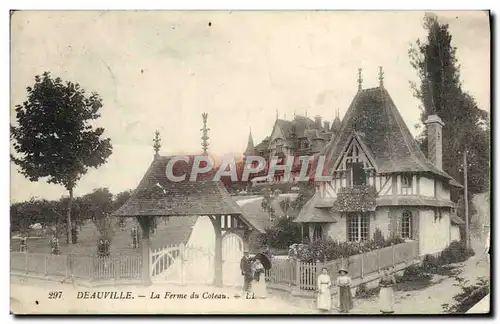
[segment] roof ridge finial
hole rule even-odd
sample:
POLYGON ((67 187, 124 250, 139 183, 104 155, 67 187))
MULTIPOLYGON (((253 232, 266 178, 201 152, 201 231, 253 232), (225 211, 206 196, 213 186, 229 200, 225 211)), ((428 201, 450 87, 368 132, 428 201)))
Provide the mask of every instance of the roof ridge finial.
POLYGON ((158 130, 155 131, 155 136, 153 140, 153 146, 155 153, 154 158, 155 156, 155 158, 159 156, 159 151, 161 147, 160 141, 161 142, 160 134, 158 130))
POLYGON ((286 111, 284 114, 284 120, 286 120, 286 111))
POLYGON ((293 114, 293 119, 295 120, 296 115, 295 110, 295 109, 294 107, 293 114))
POLYGON ((279 114, 277 109, 276 111, 276 120, 280 119, 279 118, 279 114))
POLYGON ((362 74, 362 68, 358 68, 358 81, 357 79, 358 85, 358 91, 361 91, 362 89, 362 81, 363 83, 362 74))
POLYGON ((305 117, 307 117, 307 107, 305 110, 305 117))
POLYGON ((208 144, 209 146, 208 141, 209 137, 208 136, 208 132, 211 129, 207 128, 207 123, 208 113, 204 112, 206 113, 202 113, 203 123, 203 128, 199 130, 201 130, 203 134, 204 135, 200 138, 202 139, 202 143, 203 155, 207 156, 208 144))
POLYGON ((383 68, 381 65, 379 68, 379 78, 380 88, 383 88, 384 86, 384 75, 383 68))
POLYGON ((339 118, 339 109, 337 106, 336 113, 336 117, 339 118))

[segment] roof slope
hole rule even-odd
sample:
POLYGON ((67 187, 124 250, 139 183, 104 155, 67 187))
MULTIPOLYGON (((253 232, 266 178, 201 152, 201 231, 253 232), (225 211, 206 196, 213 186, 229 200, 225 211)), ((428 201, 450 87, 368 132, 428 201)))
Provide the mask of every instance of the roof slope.
POLYGON ((220 181, 216 182, 212 181, 214 172, 203 175, 198 175, 197 181, 189 182, 193 161, 192 156, 189 162, 176 162, 173 172, 176 177, 186 173, 185 181, 173 182, 166 177, 166 166, 172 157, 157 157, 152 163, 136 189, 122 207, 113 213, 114 216, 201 216, 217 214, 226 215, 241 215, 243 221, 248 223, 243 211, 230 196, 226 189, 220 181))
POLYGON ((310 223, 314 222, 325 223, 336 223, 337 221, 335 217, 338 214, 334 212, 329 208, 320 208, 316 207, 316 203, 320 199, 318 194, 315 194, 303 207, 300 212, 298 216, 294 221, 300 223, 310 223))
POLYGON ((324 152, 326 157, 328 171, 333 171, 335 161, 341 154, 345 143, 355 130, 371 152, 375 159, 379 173, 406 172, 410 171, 419 172, 431 172, 448 179, 452 179, 447 173, 435 167, 425 156, 412 136, 394 103, 386 89, 378 87, 359 91, 354 98, 343 120, 339 133, 334 140, 327 145, 324 152))

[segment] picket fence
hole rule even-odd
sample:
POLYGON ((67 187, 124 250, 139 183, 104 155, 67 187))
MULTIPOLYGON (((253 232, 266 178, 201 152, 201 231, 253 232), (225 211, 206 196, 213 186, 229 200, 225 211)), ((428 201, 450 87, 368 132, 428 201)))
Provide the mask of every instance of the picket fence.
POLYGON ((385 268, 397 265, 415 260, 418 256, 418 242, 414 241, 407 242, 360 254, 324 263, 318 261, 313 263, 301 262, 297 260, 282 260, 284 259, 273 260, 273 266, 270 270, 266 271, 266 278, 269 283, 281 285, 292 286, 301 290, 316 290, 316 280, 322 268, 326 268, 332 280, 336 279, 338 275, 338 271, 343 267, 347 269, 352 280, 368 276, 385 268))
POLYGON ((94 281, 104 281, 126 279, 141 279, 142 259, 140 255, 117 255, 104 258, 96 256, 66 255, 59 255, 35 253, 11 252, 10 267, 11 271, 22 272, 27 274, 31 273, 39 275, 54 276, 79 279, 84 279, 94 281))

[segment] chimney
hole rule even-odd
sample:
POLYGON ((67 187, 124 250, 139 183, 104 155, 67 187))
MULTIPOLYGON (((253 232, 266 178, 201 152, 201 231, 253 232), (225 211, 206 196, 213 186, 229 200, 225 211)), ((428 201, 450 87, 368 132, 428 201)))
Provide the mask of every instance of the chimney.
POLYGON ((322 119, 321 116, 317 115, 316 117, 315 115, 315 125, 317 129, 320 129, 321 127, 321 123, 322 119))
POLYGON ((444 124, 440 118, 436 115, 429 115, 427 119, 424 123, 427 127, 428 135, 428 159, 440 170, 442 170, 442 128, 444 124))
POLYGON ((328 121, 324 121, 324 128, 327 132, 330 131, 330 122, 328 121))

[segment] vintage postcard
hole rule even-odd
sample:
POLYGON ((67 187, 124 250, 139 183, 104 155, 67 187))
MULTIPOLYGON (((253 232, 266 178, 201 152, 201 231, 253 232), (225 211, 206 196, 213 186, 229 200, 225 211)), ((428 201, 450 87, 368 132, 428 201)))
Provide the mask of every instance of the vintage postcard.
POLYGON ((12 314, 315 314, 332 315, 469 314, 490 312, 490 12, 484 11, 43 11, 11 11, 10 202, 10 298, 12 314))

